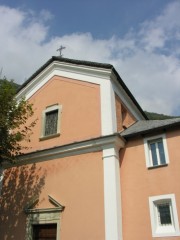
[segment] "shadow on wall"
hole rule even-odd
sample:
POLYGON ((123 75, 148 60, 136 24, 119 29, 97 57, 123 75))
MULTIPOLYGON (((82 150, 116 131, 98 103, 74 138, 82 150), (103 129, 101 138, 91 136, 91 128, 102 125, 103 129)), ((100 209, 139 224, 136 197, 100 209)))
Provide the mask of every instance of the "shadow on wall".
POLYGON ((14 167, 5 171, 4 179, 3 182, 3 186, 0 199, 0 239, 5 240, 17 239, 21 240, 25 240, 26 226, 26 215, 24 211, 24 207, 31 201, 34 196, 39 197, 40 194, 45 184, 46 172, 41 169, 41 168, 36 166, 36 164, 31 165, 27 165, 18 167, 14 167))

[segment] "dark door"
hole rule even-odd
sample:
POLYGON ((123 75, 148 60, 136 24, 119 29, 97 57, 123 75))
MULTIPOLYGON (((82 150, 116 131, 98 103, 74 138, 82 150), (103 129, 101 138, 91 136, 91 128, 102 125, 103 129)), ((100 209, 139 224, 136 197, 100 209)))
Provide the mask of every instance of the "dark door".
POLYGON ((57 224, 40 224, 36 225, 33 225, 33 240, 56 240, 57 228, 57 224))

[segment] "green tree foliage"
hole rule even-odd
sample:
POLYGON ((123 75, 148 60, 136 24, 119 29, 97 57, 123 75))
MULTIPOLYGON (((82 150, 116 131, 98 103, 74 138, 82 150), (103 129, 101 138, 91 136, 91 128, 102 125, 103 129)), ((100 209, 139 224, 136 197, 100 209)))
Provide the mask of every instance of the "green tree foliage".
POLYGON ((152 112, 144 111, 147 117, 151 120, 161 120, 174 118, 176 117, 172 116, 161 114, 156 113, 152 112))
POLYGON ((27 126, 26 122, 33 114, 32 104, 29 104, 24 98, 19 101, 15 98, 17 85, 12 82, 14 81, 8 81, 5 79, 0 80, 0 165, 4 161, 14 162, 15 158, 20 154, 21 154, 23 149, 28 148, 23 144, 22 146, 22 141, 30 142, 30 136, 32 132, 32 128, 35 124, 36 121, 33 121, 27 126))

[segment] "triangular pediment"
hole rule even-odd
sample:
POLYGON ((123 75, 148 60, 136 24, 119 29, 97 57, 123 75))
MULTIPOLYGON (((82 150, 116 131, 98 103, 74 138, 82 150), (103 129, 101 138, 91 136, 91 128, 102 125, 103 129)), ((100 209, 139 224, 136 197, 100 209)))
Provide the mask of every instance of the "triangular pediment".
POLYGON ((44 208, 36 208, 36 207, 39 202, 39 198, 37 197, 33 197, 25 207, 24 209, 25 213, 29 213, 46 212, 63 211, 65 207, 62 205, 56 200, 52 197, 53 196, 48 195, 48 199, 49 203, 53 206, 52 207, 44 208))
POLYGON ((50 80, 55 76, 57 76, 74 79, 76 80, 88 82, 97 84, 101 84, 102 80, 102 79, 106 79, 110 80, 111 71, 112 71, 109 64, 102 64, 83 61, 74 60, 55 57, 53 57, 48 61, 40 68, 23 84, 22 85, 18 91, 17 96, 16 94, 17 99, 24 97, 28 100, 35 93, 41 88, 50 80))

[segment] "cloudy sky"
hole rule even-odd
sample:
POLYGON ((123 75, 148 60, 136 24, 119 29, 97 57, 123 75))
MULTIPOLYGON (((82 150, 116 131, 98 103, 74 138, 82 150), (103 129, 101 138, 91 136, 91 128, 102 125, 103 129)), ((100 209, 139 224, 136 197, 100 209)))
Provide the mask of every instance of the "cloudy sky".
POLYGON ((57 49, 61 44, 67 48, 63 51, 64 57, 76 59, 87 60, 113 64, 123 80, 144 110, 173 115, 180 115, 180 0, 75 0, 0 0, 0 71, 1 77, 5 76, 12 79, 21 84, 28 78, 44 63, 52 56, 58 55, 57 49))

